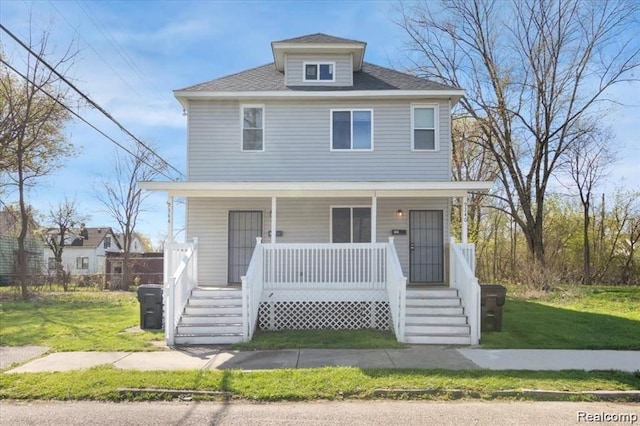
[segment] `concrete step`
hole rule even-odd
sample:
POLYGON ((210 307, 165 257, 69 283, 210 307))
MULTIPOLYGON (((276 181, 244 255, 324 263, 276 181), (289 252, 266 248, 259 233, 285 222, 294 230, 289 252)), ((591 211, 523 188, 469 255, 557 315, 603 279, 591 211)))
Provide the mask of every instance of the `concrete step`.
POLYGON ((470 327, 465 324, 406 324, 405 326, 405 332, 408 334, 441 335, 443 334, 448 335, 470 335, 470 327))
POLYGON ((242 334, 228 334, 214 335, 192 334, 175 334, 175 345, 197 345, 220 344, 230 344, 242 342, 242 334))
POLYGON ((461 305, 453 306, 415 306, 407 302, 406 309, 407 315, 464 315, 464 309, 461 305))
POLYGON ((406 334, 405 337, 406 343, 415 344, 432 344, 455 345, 471 345, 471 339, 469 335, 448 335, 444 334, 440 335, 435 334, 431 335, 413 334, 406 334))
POLYGON ((219 314, 242 314, 242 306, 230 304, 226 305, 218 304, 220 305, 192 305, 190 302, 185 308, 184 315, 189 315, 196 316, 200 315, 219 314))
POLYGON ((210 335, 233 334, 242 334, 242 323, 231 323, 223 324, 219 323, 203 324, 188 324, 180 323, 177 328, 177 334, 182 335, 210 335))
POLYGON ((417 298, 407 299, 406 305, 417 306, 460 306, 461 302, 460 298, 440 297, 430 297, 428 298, 417 298))
POLYGON ((463 325, 467 324, 467 317, 464 315, 407 315, 405 321, 406 325, 413 324, 411 325, 428 324, 444 324, 459 325, 463 325))
POLYGON ((183 315, 181 319, 181 324, 215 324, 238 323, 242 323, 242 314, 204 314, 202 315, 183 315))
POLYGON ((444 287, 436 287, 438 288, 418 289, 420 290, 408 288, 406 291, 407 298, 424 298, 435 297, 439 298, 441 297, 448 298, 446 297, 458 298, 458 290, 454 288, 444 287))

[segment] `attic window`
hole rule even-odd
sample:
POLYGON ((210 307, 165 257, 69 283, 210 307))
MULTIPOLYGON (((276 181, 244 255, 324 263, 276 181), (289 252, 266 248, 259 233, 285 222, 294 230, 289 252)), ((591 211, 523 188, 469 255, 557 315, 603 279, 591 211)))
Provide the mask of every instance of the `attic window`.
POLYGON ((322 81, 335 82, 335 76, 334 72, 335 64, 334 62, 318 63, 310 63, 304 62, 304 76, 303 81, 307 82, 322 81))
POLYGON ((111 247, 111 237, 107 236, 104 240, 104 248, 106 249, 111 247))

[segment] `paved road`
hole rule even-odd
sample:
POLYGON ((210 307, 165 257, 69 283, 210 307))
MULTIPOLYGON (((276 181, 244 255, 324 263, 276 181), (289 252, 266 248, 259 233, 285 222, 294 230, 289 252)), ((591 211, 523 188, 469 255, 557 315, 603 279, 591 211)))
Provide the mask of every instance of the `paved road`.
MULTIPOLYGON (((640 425, 640 404, 606 403, 536 402, 503 402, 465 401, 443 402, 407 401, 356 401, 334 402, 280 403, 263 404, 244 402, 220 403, 175 402, 141 403, 57 402, 19 402, 3 401, 0 405, 0 423, 7 425, 228 425, 432 425, 538 425, 543 424, 564 425, 587 424, 585 420, 578 422, 579 411, 594 414, 624 414, 635 417, 640 425)), ((630 422, 605 422, 605 424, 630 424, 630 422)))

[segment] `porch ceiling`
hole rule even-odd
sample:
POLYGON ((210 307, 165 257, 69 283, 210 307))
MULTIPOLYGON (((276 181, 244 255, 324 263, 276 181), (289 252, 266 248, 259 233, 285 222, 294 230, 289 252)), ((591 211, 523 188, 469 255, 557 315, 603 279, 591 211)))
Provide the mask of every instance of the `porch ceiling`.
POLYGON ((375 196, 380 197, 464 197, 469 192, 480 192, 490 190, 492 182, 481 181, 449 182, 263 182, 182 182, 140 182, 141 188, 145 190, 167 192, 169 196, 186 197, 249 198, 290 197, 302 198, 367 197, 375 196))

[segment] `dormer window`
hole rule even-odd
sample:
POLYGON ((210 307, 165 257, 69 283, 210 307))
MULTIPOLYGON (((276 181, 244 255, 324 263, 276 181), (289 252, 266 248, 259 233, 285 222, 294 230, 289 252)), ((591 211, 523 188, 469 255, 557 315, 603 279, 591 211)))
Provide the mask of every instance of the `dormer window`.
POLYGON ((315 82, 319 81, 334 82, 335 80, 335 75, 334 71, 335 67, 335 62, 304 62, 304 75, 303 82, 315 82))

